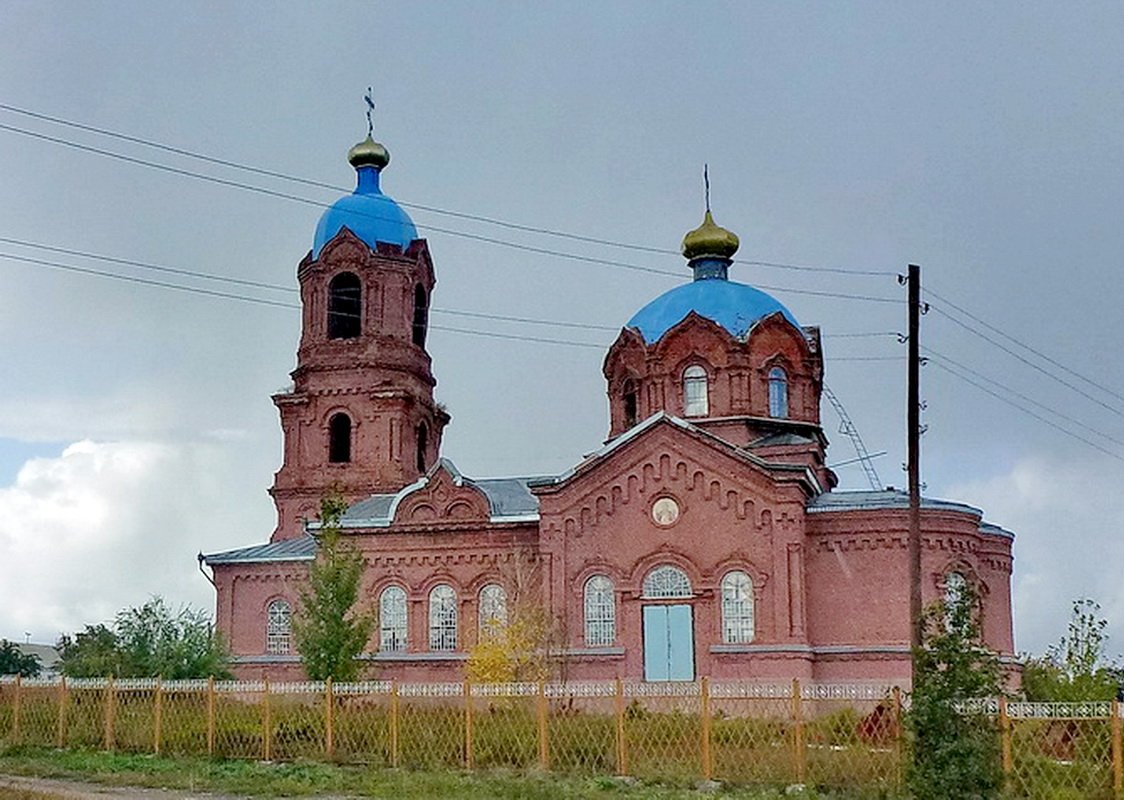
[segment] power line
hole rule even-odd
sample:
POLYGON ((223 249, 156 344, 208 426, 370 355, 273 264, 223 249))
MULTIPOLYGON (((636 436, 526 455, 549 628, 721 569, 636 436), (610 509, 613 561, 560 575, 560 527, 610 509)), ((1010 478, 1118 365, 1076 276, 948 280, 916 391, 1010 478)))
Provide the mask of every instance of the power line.
POLYGON ((1124 448, 1124 441, 1090 426, 1076 418, 1045 404, 998 381, 985 374, 943 354, 926 347, 922 346, 923 350, 931 356, 955 367, 1018 398, 1085 430, 1124 448))
MULTIPOLYGON (((281 291, 295 295, 299 291, 294 287, 217 275, 179 268, 173 268, 135 260, 103 255, 90 252, 36 243, 9 237, 0 237, 0 242, 36 249, 59 253, 172 274, 250 287, 281 291)), ((435 313, 498 321, 592 330, 617 331, 619 327, 566 321, 547 320, 471 311, 434 307, 429 310, 435 313)), ((48 266, 56 262, 33 262, 48 266)), ((117 273, 103 273, 108 276, 117 273)), ((13 255, 4 257, 19 258, 13 255)), ((96 271, 92 274, 104 274, 96 271)))
POLYGON ((18 246, 113 263, 166 273, 257 288, 293 293, 298 292, 294 287, 210 274, 197 271, 163 266, 145 262, 38 243, 7 237, 0 236, 0 243, 12 244, 18 246))
POLYGON ((959 373, 954 369, 938 360, 933 362, 934 366, 962 380, 1007 404, 1016 408, 1045 424, 1119 461, 1124 461, 1123 457, 1078 434, 1071 431, 989 388, 983 384, 959 373))
MULTIPOLYGON (((0 103, 0 109, 13 113, 157 149, 165 152, 259 175, 347 193, 348 188, 216 157, 127 134, 0 103)), ((487 216, 450 210, 424 204, 398 201, 400 205, 430 213, 483 223, 518 231, 556 237, 580 242, 662 255, 680 255, 677 250, 623 242, 537 226, 522 224, 487 216)), ((734 259, 735 263, 786 270, 874 277, 893 277, 895 272, 880 270, 859 270, 836 267, 802 265, 760 260, 734 259)), ((18 131, 22 129, 7 128, 18 131)))
POLYGON ((1107 410, 1118 416, 1124 417, 1124 412, 1106 403, 1065 379, 1060 377, 978 330, 944 311, 937 306, 931 306, 932 310, 959 326, 1003 351, 1023 363, 1107 410))
POLYGON ((209 296, 289 309, 300 309, 299 305, 245 295, 241 295, 202 288, 188 286, 110 272, 10 254, 0 253, 0 259, 28 263, 75 273, 91 275, 127 282, 150 286, 170 289, 209 296))
POLYGON ((946 305, 1025 350, 1033 354, 1070 375, 1124 402, 1124 395, 1077 372, 1063 363, 1024 343, 983 319, 933 291, 927 289, 926 292, 946 305))

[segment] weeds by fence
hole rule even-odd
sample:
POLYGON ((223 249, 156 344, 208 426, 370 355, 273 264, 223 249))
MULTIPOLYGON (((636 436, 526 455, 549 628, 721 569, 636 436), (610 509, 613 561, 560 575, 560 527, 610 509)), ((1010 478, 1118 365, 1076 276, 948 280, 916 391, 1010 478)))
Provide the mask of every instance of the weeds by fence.
MULTIPOLYGON (((908 750, 902 732, 903 694, 895 687, 868 685, 775 685, 739 682, 654 683, 606 682, 500 684, 297 683, 130 680, 24 680, 0 677, 0 741, 8 743, 261 760, 307 759, 410 768, 503 768, 592 775, 625 775, 677 782, 708 780, 774 786, 801 783, 832 789, 863 789, 894 795, 903 786, 908 750)), ((1120 711, 1116 703, 1056 704, 1009 703, 985 700, 996 720, 1010 796, 1024 798, 1111 798, 1120 797, 1123 767, 1120 711)))

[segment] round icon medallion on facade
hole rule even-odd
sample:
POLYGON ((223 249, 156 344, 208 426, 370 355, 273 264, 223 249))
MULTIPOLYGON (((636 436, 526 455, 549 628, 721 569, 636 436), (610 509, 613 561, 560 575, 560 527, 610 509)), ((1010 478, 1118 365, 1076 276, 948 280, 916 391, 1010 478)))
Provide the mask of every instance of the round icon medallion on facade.
POLYGON ((678 519, 680 515, 680 508, 676 500, 670 497, 665 496, 657 499, 653 504, 651 508, 651 515, 654 522, 659 525, 664 526, 669 526, 675 523, 678 519))

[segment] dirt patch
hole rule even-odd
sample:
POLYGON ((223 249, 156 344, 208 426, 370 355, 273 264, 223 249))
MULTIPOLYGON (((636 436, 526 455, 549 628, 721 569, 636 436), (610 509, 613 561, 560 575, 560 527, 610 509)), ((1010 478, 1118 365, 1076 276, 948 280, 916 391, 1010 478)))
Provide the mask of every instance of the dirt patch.
POLYGON ((142 788, 110 786, 55 779, 0 775, 0 800, 243 800, 236 796, 142 788))

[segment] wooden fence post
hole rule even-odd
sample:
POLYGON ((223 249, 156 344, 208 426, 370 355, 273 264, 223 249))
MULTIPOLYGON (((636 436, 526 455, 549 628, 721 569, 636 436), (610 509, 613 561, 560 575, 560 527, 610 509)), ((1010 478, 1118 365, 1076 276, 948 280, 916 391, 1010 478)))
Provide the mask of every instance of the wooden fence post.
POLYGON ((215 754, 215 684, 213 676, 209 676, 208 680, 207 703, 207 744, 208 756, 212 758, 215 754))
POLYGON ((68 696, 66 676, 62 676, 59 686, 59 692, 58 703, 59 707, 58 720, 56 734, 56 747, 61 748, 65 747, 66 737, 66 711, 68 696))
POLYGON ((791 697, 791 709, 793 724, 793 764, 794 782, 798 784, 804 784, 806 775, 806 759, 805 736, 801 691, 799 679, 794 678, 792 682, 791 697))
POLYGON ((157 678, 155 699, 154 704, 154 754, 159 755, 161 751, 162 717, 163 705, 163 692, 162 679, 157 678))
POLYGON ((115 683, 112 675, 108 678, 105 690, 104 733, 104 749, 108 751, 112 751, 115 745, 114 730, 116 707, 116 696, 115 683))
POLYGON ((270 694, 270 683, 268 678, 265 678, 263 684, 262 713, 263 735, 263 760, 270 761, 272 754, 272 725, 270 704, 269 700, 270 694))
POLYGON ((701 746, 702 772, 704 781, 712 781, 711 728, 710 687, 708 677, 703 677, 700 682, 701 746))
POLYGON ((1006 697, 1000 696, 999 701, 999 713, 1002 759, 1002 767, 1005 779, 1009 779, 1013 770, 1012 740, 1011 722, 1008 713, 1006 697))
POLYGON ((545 681, 540 680, 538 684, 537 703, 537 712, 539 755, 539 765, 541 770, 545 771, 549 770, 549 752, 547 704, 545 689, 545 681))
POLYGON ((473 769, 473 713, 470 681, 466 679, 463 684, 464 702, 464 762, 465 768, 469 770, 473 769))
POLYGON ((895 757, 895 786, 899 791, 903 788, 904 768, 904 759, 905 755, 904 748, 905 735, 903 715, 902 695, 900 686, 894 686, 892 692, 895 757))
POLYGON ((13 743, 18 743, 20 739, 21 713, 22 676, 17 674, 15 682, 13 713, 11 736, 13 743))
POLYGON ((1111 704, 1111 726, 1112 746, 1113 780, 1114 793, 1118 798, 1124 788, 1124 754, 1122 744, 1122 738, 1120 714, 1120 704, 1118 700, 1114 699, 1111 704))
POLYGON ((391 766, 396 769, 399 765, 399 692, 397 680, 396 679, 391 682, 390 713, 390 756, 391 766))
POLYGON ((628 775, 627 752, 627 745, 625 731, 625 706, 622 680, 618 677, 615 684, 616 706, 616 734, 617 756, 617 767, 618 775, 623 776, 628 775))
POLYGON ((333 725, 334 709, 333 686, 331 676, 326 679, 325 702, 325 734, 326 738, 325 743, 325 750, 327 759, 331 762, 334 758, 334 736, 333 725))

